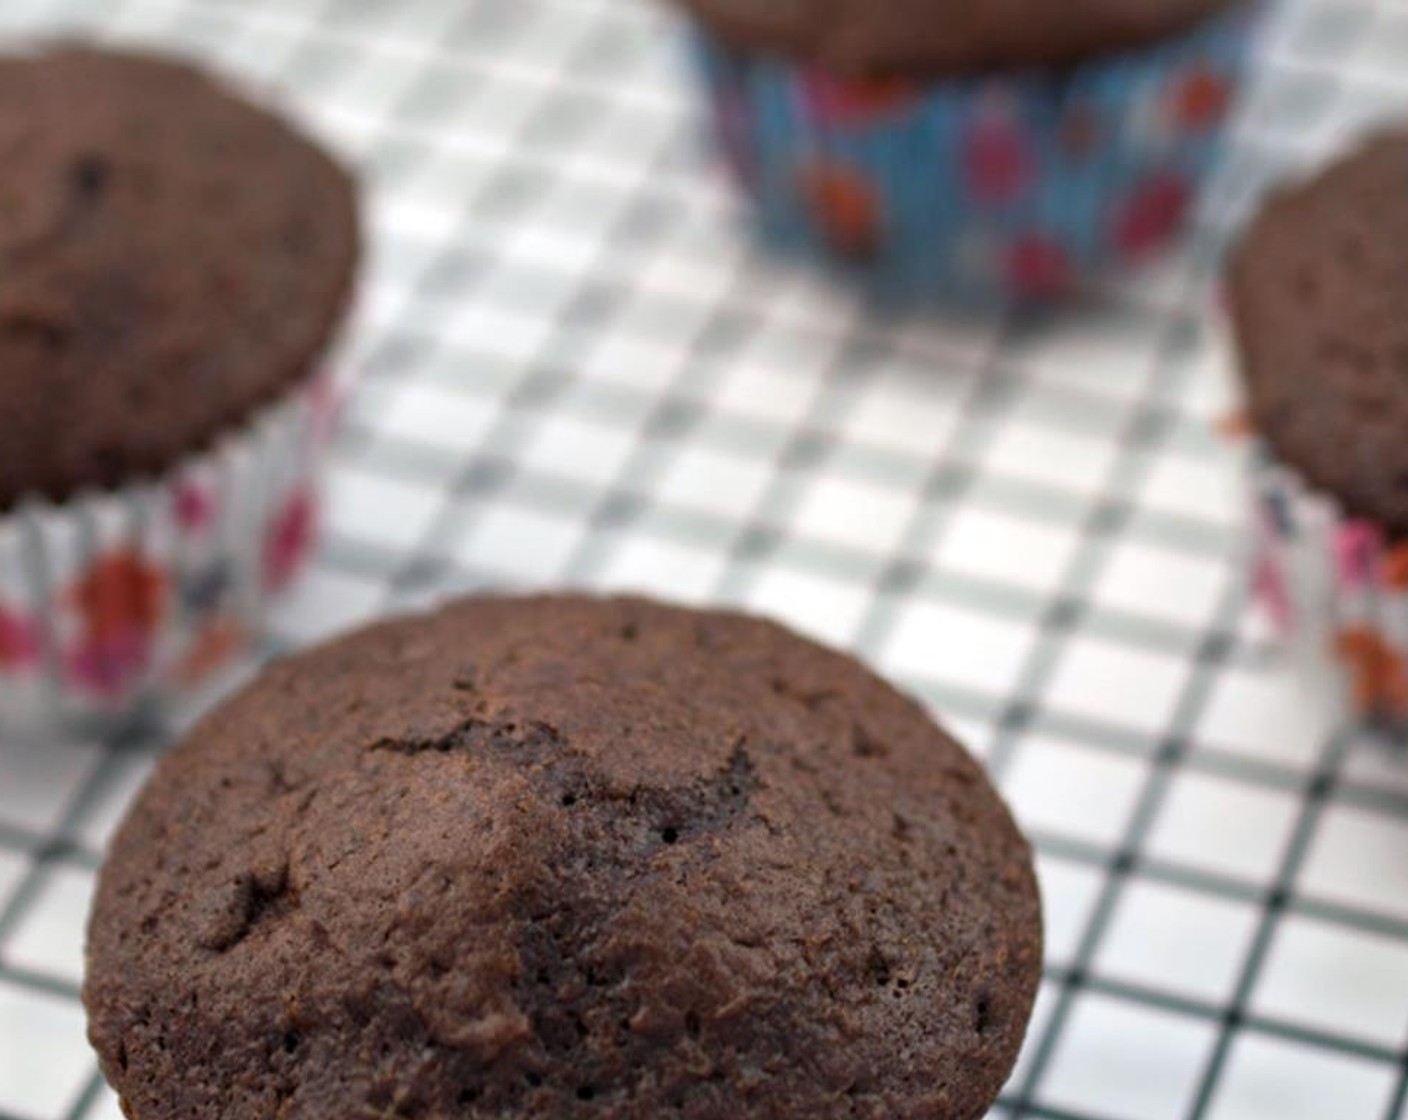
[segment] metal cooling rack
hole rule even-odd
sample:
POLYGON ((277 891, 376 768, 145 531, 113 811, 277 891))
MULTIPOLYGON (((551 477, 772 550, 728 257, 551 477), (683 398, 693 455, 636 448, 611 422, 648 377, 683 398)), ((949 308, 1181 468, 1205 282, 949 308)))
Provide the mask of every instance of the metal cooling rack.
MULTIPOLYGON (((1408 102, 1408 3, 1292 0, 1271 26, 1264 75, 1189 251, 1073 318, 873 317, 823 278, 760 258, 740 235, 737 208, 701 152, 669 18, 641 0, 3 0, 0 33, 80 33, 173 47, 277 92, 364 169, 376 239, 363 329, 352 357, 361 385, 337 459, 329 542, 309 583, 278 621, 279 644, 293 647, 448 586, 571 584, 631 588, 764 610, 862 654, 929 701, 985 757, 1038 844, 1048 912, 1048 972, 1026 1054, 994 1117, 1092 1120, 1408 1120, 1408 770, 1307 713, 1243 601, 1238 461, 1210 432, 1222 401, 1216 340, 1205 324, 1217 246, 1265 183, 1408 102)), ((78 1000, 84 914, 102 846, 154 752, 81 743, 43 754, 0 747, 0 1120, 96 1120, 120 1115, 94 1072, 78 1000)))

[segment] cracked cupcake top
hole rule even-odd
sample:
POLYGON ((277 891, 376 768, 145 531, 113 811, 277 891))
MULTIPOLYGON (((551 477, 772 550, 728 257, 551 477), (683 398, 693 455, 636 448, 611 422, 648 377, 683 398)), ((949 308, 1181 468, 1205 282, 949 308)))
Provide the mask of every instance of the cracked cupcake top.
POLYGON ((279 665, 205 722, 161 764, 115 840, 94 907, 86 988, 92 1039, 133 1120, 395 1117, 980 1117, 997 1094, 1022 1041, 1041 965, 1040 914, 1029 849, 976 764, 915 705, 854 662, 762 621, 622 599, 468 599, 428 616, 385 624, 279 665))

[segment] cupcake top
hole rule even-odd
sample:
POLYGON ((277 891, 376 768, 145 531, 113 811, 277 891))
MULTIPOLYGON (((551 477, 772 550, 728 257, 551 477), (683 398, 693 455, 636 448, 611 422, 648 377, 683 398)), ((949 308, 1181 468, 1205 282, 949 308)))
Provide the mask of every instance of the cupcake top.
POLYGON ((1187 30, 1216 13, 1234 7, 1238 0, 906 0, 680 0, 710 28, 740 48, 777 52, 847 75, 902 75, 945 77, 1008 69, 1067 67, 1089 59, 1142 46, 1187 30))
POLYGON ((1408 314, 1408 132, 1378 137, 1310 181, 1281 191, 1269 200, 1233 253, 1230 269, 1231 312, 1239 349, 1250 422, 1274 454, 1312 485, 1340 501, 1351 515, 1371 519, 1396 540, 1408 540, 1408 314))
POLYGON ((1041 966, 1040 915, 1029 849, 975 762, 918 708, 853 661, 762 621, 617 599, 466 600, 432 615, 382 625, 274 667, 164 759, 116 838, 101 880, 91 927, 86 992, 91 1038, 132 1119, 394 1116, 474 1117, 948 1117, 977 1120, 996 1096, 1022 1041, 1041 966))
POLYGON ((48 54, 0 57, 0 325, 0 510, 31 494, 61 501, 81 488, 113 486, 161 472, 240 424, 308 374, 345 310, 359 245, 353 183, 332 160, 278 119, 250 106, 193 70, 169 60, 65 48, 48 54))

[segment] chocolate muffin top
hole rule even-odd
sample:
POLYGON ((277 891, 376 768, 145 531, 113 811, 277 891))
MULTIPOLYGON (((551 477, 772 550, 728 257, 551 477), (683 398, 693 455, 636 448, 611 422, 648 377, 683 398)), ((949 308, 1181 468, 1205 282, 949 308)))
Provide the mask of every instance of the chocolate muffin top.
POLYGON ((679 0, 713 30, 740 48, 777 52, 844 74, 943 77, 1006 69, 1063 68, 1094 58, 1138 47, 1184 32, 1216 13, 1235 7, 1237 0, 845 0, 679 0))
POLYGON ((82 49, 64 49, 44 54, 0 58, 0 373, 0 510, 31 494, 61 501, 80 488, 112 486, 160 472, 242 423, 310 372, 345 309, 358 246, 353 183, 328 157, 275 117, 250 106, 178 62, 82 49))
POLYGON ((93 1043, 132 1120, 402 1117, 808 1118, 979 1118, 996 1095, 1020 1047, 1038 979, 1041 951, 1039 905, 1029 849, 977 765, 917 707, 854 662, 762 621, 620 599, 464 600, 433 615, 385 624, 279 665, 202 725, 161 764, 116 838, 97 891, 85 992, 93 1043))
POLYGON ((1273 195, 1234 251, 1230 267, 1230 301, 1251 423, 1276 455, 1315 487, 1338 499, 1350 513, 1377 521, 1396 539, 1408 539, 1408 314, 1408 132, 1380 136, 1312 180, 1273 195))

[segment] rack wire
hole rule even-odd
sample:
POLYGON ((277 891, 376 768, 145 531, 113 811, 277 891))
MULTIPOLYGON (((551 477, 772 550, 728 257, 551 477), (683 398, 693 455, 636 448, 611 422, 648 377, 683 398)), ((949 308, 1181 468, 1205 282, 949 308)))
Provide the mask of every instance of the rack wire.
MULTIPOLYGON (((993 1117, 1059 1120, 1408 1120, 1408 770, 1306 709, 1244 598, 1240 459, 1214 436, 1225 363, 1210 318, 1218 249, 1267 184, 1408 102, 1408 5, 1398 0, 1287 0, 1269 26, 1261 74, 1220 179, 1185 250, 1147 275, 1113 285, 1088 310, 1047 320, 871 312, 824 276, 761 256, 742 234, 742 216, 697 141, 695 108, 668 13, 634 0, 5 0, 0 34, 73 34, 173 48, 275 93, 362 168, 374 235, 362 326, 349 359, 360 384, 336 458, 327 542, 311 578, 276 622, 275 649, 292 647, 456 587, 572 585, 631 589, 764 611, 861 654, 931 704, 989 764, 1037 844, 1048 913, 1048 968, 1027 1050, 993 1117)), ((120 1115, 85 1045, 79 995, 84 915, 102 847, 160 745, 75 743, 42 753, 0 744, 0 1120, 104 1120, 120 1115)))

